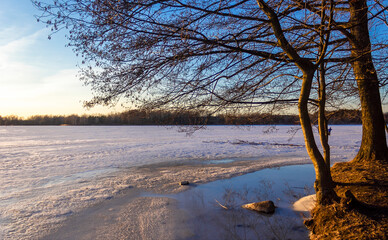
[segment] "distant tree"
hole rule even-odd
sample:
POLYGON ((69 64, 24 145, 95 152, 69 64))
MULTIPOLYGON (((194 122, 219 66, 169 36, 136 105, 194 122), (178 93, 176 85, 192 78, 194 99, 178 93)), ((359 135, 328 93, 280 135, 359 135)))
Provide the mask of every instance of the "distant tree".
POLYGON ((342 109, 340 110, 328 112, 329 118, 329 122, 332 124, 360 124, 362 123, 361 116, 361 112, 360 110, 348 109, 342 109))

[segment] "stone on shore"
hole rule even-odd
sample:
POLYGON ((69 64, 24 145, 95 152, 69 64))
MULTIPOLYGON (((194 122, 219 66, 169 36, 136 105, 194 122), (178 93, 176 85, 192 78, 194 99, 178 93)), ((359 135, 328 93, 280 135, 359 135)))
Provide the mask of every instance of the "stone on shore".
POLYGON ((305 212, 309 212, 315 207, 316 201, 316 194, 312 194, 304 197, 298 200, 294 203, 292 207, 294 211, 305 212))
POLYGON ((181 185, 189 185, 189 182, 187 181, 182 181, 178 184, 181 185))
POLYGON ((276 207, 272 201, 263 201, 261 202, 251 203, 243 205, 242 204, 242 208, 259 212, 264 213, 270 214, 274 213, 276 207))

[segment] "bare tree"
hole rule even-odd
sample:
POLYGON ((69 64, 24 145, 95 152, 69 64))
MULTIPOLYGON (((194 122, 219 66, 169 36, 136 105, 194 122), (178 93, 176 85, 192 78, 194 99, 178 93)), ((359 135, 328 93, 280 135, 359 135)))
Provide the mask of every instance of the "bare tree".
POLYGON ((324 117, 327 90, 333 92, 339 85, 344 91, 344 84, 337 80, 347 76, 352 58, 349 54, 349 38, 336 32, 341 32, 340 25, 336 21, 336 12, 341 9, 335 1, 313 1, 303 2, 298 0, 274 1, 253 0, 225 1, 152 0, 121 1, 105 0, 88 1, 84 0, 54 0, 49 3, 32 1, 43 12, 37 19, 52 27, 53 33, 64 28, 69 29, 69 46, 84 59, 81 75, 81 79, 94 90, 95 97, 85 105, 91 107, 97 104, 114 104, 121 98, 127 99, 131 103, 150 108, 166 108, 205 109, 209 111, 215 111, 229 107, 270 106, 274 105, 297 104, 307 150, 316 170, 316 189, 319 203, 326 204, 336 198, 330 173, 330 153, 327 142, 327 122, 324 117), (308 103, 319 106, 321 143, 324 147, 324 157, 320 152, 315 141, 309 115, 308 103), (313 82, 318 68, 320 73, 319 81, 313 82), (318 93, 315 100, 312 91, 315 86, 318 93), (326 75, 337 81, 327 82, 326 75), (338 65, 343 69, 338 71, 338 65))
MULTIPOLYGON (((369 1, 370 7, 368 5, 367 0, 352 0, 348 1, 338 1, 336 8, 338 17, 332 21, 333 26, 333 30, 343 35, 347 40, 349 47, 345 51, 350 53, 350 59, 343 62, 351 64, 353 71, 353 77, 357 85, 358 96, 360 100, 362 113, 363 131, 361 146, 359 151, 354 161, 359 162, 387 164, 388 152, 385 131, 384 133, 385 124, 381 101, 379 88, 386 86, 387 78, 379 80, 375 64, 379 65, 381 75, 385 76, 386 60, 386 52, 387 46, 385 38, 380 38, 376 36, 375 42, 373 45, 369 34, 369 22, 375 20, 379 21, 387 26, 387 18, 386 14, 388 7, 383 4, 383 1, 369 1), (373 59, 372 53, 379 56, 373 59)), ((311 3, 303 3, 299 1, 302 8, 308 9, 318 15, 322 15, 321 9, 311 3)), ((374 26, 379 24, 375 21, 374 26)))
MULTIPOLYGON (((287 55, 303 73, 301 90, 298 105, 300 121, 304 135, 306 147, 308 153, 315 167, 316 175, 315 187, 317 196, 317 202, 321 204, 329 204, 337 196, 334 191, 330 171, 330 167, 326 165, 325 160, 318 148, 315 141, 308 109, 308 101, 309 99, 315 72, 323 60, 324 56, 329 40, 328 36, 324 40, 322 45, 320 45, 321 54, 315 63, 312 61, 300 56, 294 47, 286 39, 278 17, 275 11, 262 0, 257 0, 259 6, 268 17, 271 27, 273 28, 274 34, 278 40, 280 46, 287 55)), ((321 39, 323 39, 322 33, 320 35, 321 39)))

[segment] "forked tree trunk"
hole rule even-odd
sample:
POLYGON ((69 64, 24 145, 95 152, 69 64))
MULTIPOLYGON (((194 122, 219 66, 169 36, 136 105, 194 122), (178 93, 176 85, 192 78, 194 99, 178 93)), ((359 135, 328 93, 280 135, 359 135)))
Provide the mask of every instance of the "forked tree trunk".
POLYGON ((371 49, 371 44, 368 26, 368 9, 366 0, 354 0, 350 2, 350 23, 354 25, 351 29, 351 43, 352 47, 351 56, 356 59, 352 64, 353 70, 357 81, 362 113, 362 122, 363 126, 362 133, 362 140, 360 149, 354 161, 378 162, 386 165, 388 161, 388 151, 385 130, 385 123, 381 105, 381 100, 379 90, 379 83, 377 74, 372 60, 371 49))
POLYGON ((313 163, 316 175, 316 180, 314 186, 316 191, 317 203, 323 205, 331 204, 335 200, 338 198, 334 190, 334 184, 331 177, 330 171, 330 167, 327 166, 324 159, 317 146, 315 141, 310 118, 308 111, 308 101, 311 89, 311 85, 313 80, 314 70, 304 70, 303 73, 303 81, 298 105, 300 121, 304 136, 305 140, 306 149, 313 163))
POLYGON ((300 121, 304 136, 307 152, 314 165, 316 176, 315 187, 318 204, 324 205, 332 203, 332 201, 337 199, 337 196, 334 190, 334 186, 329 169, 326 165, 324 160, 317 146, 315 141, 311 124, 311 121, 308 110, 308 103, 312 85, 314 74, 317 68, 311 61, 303 58, 297 53, 296 49, 291 46, 285 37, 278 18, 275 11, 267 5, 265 1, 261 0, 256 0, 260 7, 267 16, 279 45, 291 60, 293 60, 298 68, 303 72, 303 80, 298 105, 300 121))

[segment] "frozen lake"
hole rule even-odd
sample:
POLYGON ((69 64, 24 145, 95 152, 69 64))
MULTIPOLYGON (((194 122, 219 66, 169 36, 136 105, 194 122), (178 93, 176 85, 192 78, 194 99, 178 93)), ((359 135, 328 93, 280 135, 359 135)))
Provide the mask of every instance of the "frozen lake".
MULTIPOLYGON (((190 134, 182 130, 191 130, 175 127, 137 126, 2 126, 0 133, 0 239, 29 239, 50 224, 61 221, 79 209, 104 199, 108 199, 121 189, 128 187, 129 183, 121 181, 119 172, 130 167, 162 162, 177 162, 193 161, 197 163, 219 163, 246 159, 259 161, 284 160, 305 163, 308 159, 304 145, 302 133, 297 126, 260 126, 246 127, 224 126, 210 126, 190 134)), ((330 140, 333 161, 347 161, 356 155, 361 140, 361 126, 332 126, 333 131, 330 140)))

